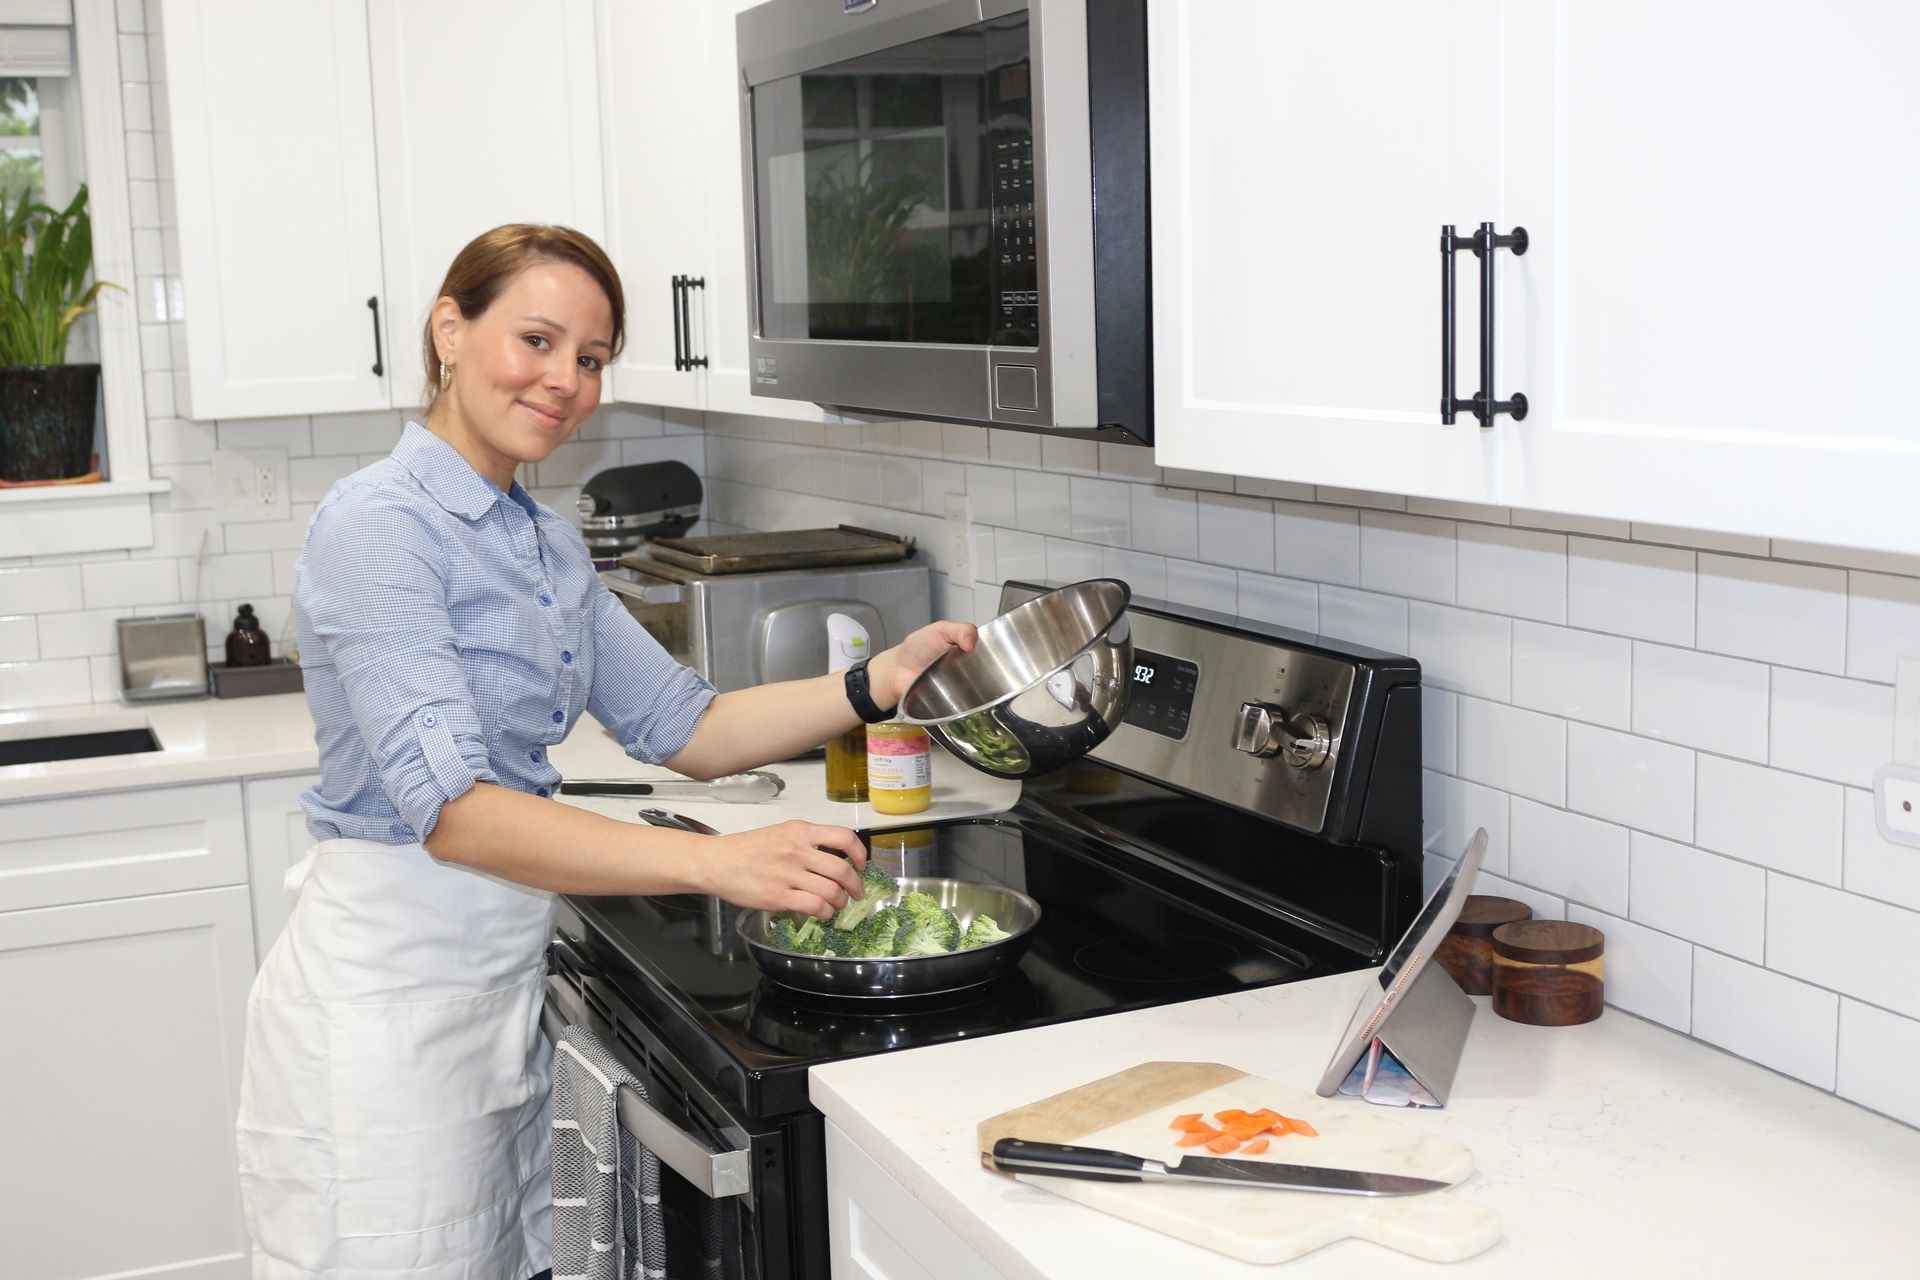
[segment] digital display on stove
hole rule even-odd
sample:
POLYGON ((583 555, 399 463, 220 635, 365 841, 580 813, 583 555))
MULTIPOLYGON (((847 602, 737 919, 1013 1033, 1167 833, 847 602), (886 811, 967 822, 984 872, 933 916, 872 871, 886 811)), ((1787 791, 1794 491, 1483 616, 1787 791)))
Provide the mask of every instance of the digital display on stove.
POLYGON ((1200 669, 1194 663, 1136 648, 1134 652, 1131 699, 1125 717, 1125 723, 1177 740, 1184 738, 1189 724, 1200 669))

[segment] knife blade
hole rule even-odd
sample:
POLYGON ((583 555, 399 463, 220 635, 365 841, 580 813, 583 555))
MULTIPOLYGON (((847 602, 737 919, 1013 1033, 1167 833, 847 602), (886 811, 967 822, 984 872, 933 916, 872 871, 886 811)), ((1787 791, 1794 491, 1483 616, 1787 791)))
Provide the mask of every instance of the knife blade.
POLYGON ((747 803, 762 802, 776 798, 784 791, 784 779, 773 773, 762 771, 750 771, 707 780, 683 779, 563 779, 559 789, 562 794, 575 795, 694 799, 747 803))
POLYGON ((1395 1174, 1251 1160, 1190 1156, 1172 1164, 1111 1150, 1031 1141, 1008 1137, 995 1142, 991 1155, 997 1170, 1108 1181, 1195 1181, 1265 1188, 1374 1196, 1406 1195, 1448 1188, 1448 1182, 1395 1174))

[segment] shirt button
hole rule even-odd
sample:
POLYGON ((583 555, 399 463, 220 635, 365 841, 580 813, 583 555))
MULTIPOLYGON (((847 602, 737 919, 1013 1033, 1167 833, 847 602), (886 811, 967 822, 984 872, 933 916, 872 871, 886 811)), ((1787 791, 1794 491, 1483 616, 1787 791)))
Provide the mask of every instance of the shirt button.
POLYGON ((539 602, 544 606, 551 606, 552 602, 552 597, 546 593, 542 593, 539 597, 539 602))
POLYGON ((529 752, 529 757, 530 761, 536 764, 540 763, 541 759, 541 752, 536 749, 529 752))
POLYGON ((550 796, 550 790, 546 787, 542 787, 537 790, 537 796, 545 798, 550 796))
POLYGON ((555 710, 552 714, 553 723, 558 724, 563 724, 565 719, 563 711, 555 710))
POLYGON ((436 726, 438 722, 437 716, 432 712, 426 712, 421 717, 420 723, 426 728, 432 728, 436 726))
POLYGON ((573 660, 573 654, 569 651, 563 650, 560 655, 564 664, 571 664, 573 660))

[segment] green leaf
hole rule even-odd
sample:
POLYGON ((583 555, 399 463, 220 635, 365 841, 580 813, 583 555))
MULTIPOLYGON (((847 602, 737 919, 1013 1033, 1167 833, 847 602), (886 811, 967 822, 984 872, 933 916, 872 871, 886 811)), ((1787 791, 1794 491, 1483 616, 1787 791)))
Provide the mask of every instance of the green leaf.
POLYGON ((0 367, 63 364, 70 327, 79 317, 96 309, 100 289, 122 287, 108 281, 86 282, 92 266, 92 241, 87 189, 84 183, 63 210, 22 197, 8 206, 0 196, 0 367))

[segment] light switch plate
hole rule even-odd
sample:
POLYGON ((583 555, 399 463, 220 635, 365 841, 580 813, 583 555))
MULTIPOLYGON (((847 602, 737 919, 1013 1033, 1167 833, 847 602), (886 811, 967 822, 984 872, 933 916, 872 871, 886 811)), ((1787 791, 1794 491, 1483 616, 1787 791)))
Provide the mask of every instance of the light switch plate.
POLYGON ((1875 773, 1873 794, 1876 825, 1882 837, 1891 843, 1920 847, 1920 767, 1897 763, 1882 765, 1875 773))
POLYGON ((1899 658, 1896 665, 1894 732, 1894 761, 1901 764, 1920 765, 1920 658, 1899 658))
POLYGON ((968 495, 963 493, 948 493, 944 498, 946 551, 949 564, 945 567, 950 584, 969 587, 975 581, 973 563, 973 536, 968 495))

